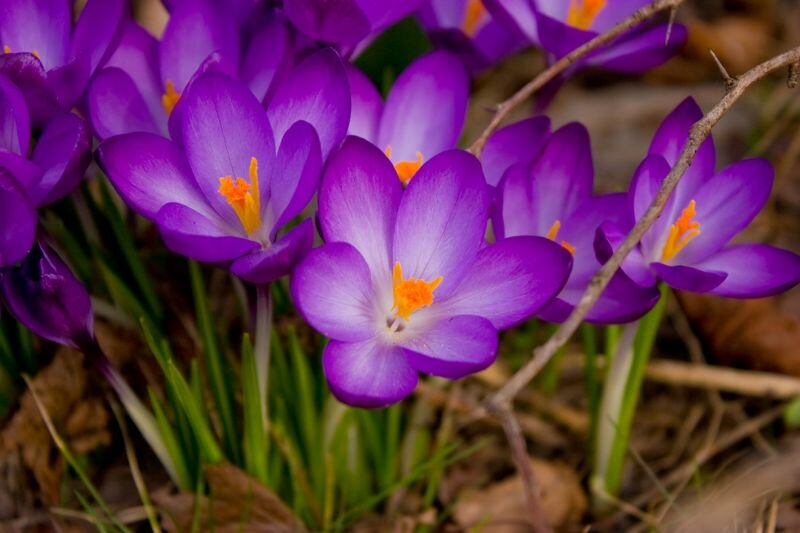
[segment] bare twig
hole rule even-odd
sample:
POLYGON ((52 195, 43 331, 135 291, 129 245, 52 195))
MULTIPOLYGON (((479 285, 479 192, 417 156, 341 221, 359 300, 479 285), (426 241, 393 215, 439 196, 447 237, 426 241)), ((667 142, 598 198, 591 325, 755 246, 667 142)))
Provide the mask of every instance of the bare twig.
POLYGON ((668 199, 692 161, 701 144, 710 134, 712 129, 724 115, 752 84, 774 71, 800 61, 800 46, 760 64, 736 79, 735 85, 710 112, 692 126, 688 141, 684 147, 678 160, 664 181, 652 203, 616 251, 592 279, 580 301, 568 318, 548 341, 535 350, 532 359, 524 366, 496 393, 487 401, 497 405, 507 405, 538 373, 549 361, 558 349, 562 347, 577 329, 593 306, 624 259, 660 215, 668 199))
POLYGON ((575 63, 593 51, 612 41, 623 33, 660 12, 669 9, 674 10, 685 0, 656 0, 651 4, 640 9, 605 33, 601 34, 577 48, 553 64, 534 78, 508 99, 497 105, 495 113, 489 124, 468 149, 474 154, 479 155, 490 135, 496 130, 511 111, 548 83, 575 63))
POLYGON ((723 79, 725 85, 726 91, 730 91, 736 84, 736 79, 729 74, 727 70, 713 50, 709 49, 709 52, 717 66, 720 73, 723 79))

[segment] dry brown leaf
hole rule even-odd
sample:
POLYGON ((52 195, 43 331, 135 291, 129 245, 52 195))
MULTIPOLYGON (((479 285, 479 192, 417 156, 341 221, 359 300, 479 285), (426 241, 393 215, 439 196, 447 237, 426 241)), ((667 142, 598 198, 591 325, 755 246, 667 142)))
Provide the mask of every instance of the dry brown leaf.
MULTIPOLYGON (((520 477, 516 475, 506 480, 492 485, 478 491, 466 493, 455 506, 454 516, 457 523, 465 529, 479 525, 484 526, 484 530, 494 533, 522 533, 530 531, 531 525, 529 510, 520 477)), ((587 509, 587 500, 576 474, 572 468, 563 463, 549 462, 534 458, 529 458, 540 489, 541 505, 547 520, 551 527, 558 531, 571 531, 579 529, 580 519, 587 509)))
POLYGON ((800 377, 800 320, 781 313, 774 299, 736 300, 714 296, 679 293, 679 299, 692 325, 710 347, 710 354, 724 363, 733 366, 780 373, 800 377))
POLYGON ((164 528, 168 531, 182 532, 190 530, 196 503, 200 505, 200 524, 213 524, 213 531, 220 533, 284 533, 305 531, 304 527, 285 504, 271 491, 254 478, 232 465, 225 463, 218 465, 208 465, 204 469, 211 493, 210 497, 202 496, 198 499, 194 494, 182 493, 171 495, 154 495, 154 499, 163 512, 165 520, 164 528))

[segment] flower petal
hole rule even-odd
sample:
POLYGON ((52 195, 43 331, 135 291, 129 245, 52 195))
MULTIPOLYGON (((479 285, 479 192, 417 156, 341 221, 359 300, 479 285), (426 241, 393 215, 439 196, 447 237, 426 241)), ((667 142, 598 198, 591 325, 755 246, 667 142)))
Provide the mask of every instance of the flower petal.
POLYGON ((725 272, 728 276, 716 287, 709 292, 723 296, 739 298, 760 298, 780 293, 796 285, 800 280, 800 256, 792 252, 776 247, 760 244, 730 246, 724 249, 695 266, 700 269, 725 272))
POLYGON ((101 70, 91 83, 87 96, 88 109, 91 122, 97 137, 102 140, 115 135, 134 132, 146 132, 158 134, 162 132, 158 123, 151 112, 132 78, 120 68, 110 67, 101 70))
POLYGON ((368 266, 361 254, 354 247, 347 243, 329 243, 310 252, 294 271, 291 281, 291 289, 294 302, 305 319, 316 329, 325 335, 333 339, 350 342, 366 340, 374 335, 376 330, 376 307, 371 274, 368 266))
POLYGON ((461 284, 451 297, 440 303, 449 315, 474 315, 487 318, 496 329, 505 329, 525 320, 533 315, 562 289, 568 277, 572 263, 572 257, 563 247, 547 239, 539 237, 520 236, 501 240, 482 249, 461 284))
POLYGON ((437 376, 455 379, 483 370, 492 364, 496 358, 498 341, 497 331, 490 321, 485 318, 477 316, 463 315, 440 319, 424 329, 415 327, 413 331, 409 330, 407 335, 399 344, 404 347, 410 364, 419 371, 437 376))
POLYGON ((315 40, 346 45, 354 45, 370 33, 370 22, 356 0, 329 0, 322 2, 315 0, 284 0, 284 7, 287 15, 292 22, 301 32, 315 40))
POLYGON ((38 126, 45 124, 60 109, 60 105, 48 79, 47 74, 39 60, 29 53, 12 53, 8 54, 0 54, 0 74, 5 76, 15 84, 23 93, 29 110, 32 124, 38 126))
POLYGON ((89 74, 93 73, 107 58, 113 50, 111 48, 123 25, 124 13, 127 6, 125 0, 88 0, 85 5, 75 26, 72 38, 70 57, 83 57, 88 58, 89 74))
POLYGON ((48 70, 64 64, 67 58, 69 36, 72 18, 71 5, 67 0, 3 0, 0 4, 0 46, 8 46, 12 53, 36 51, 44 68, 48 70))
POLYGON ((135 22, 127 21, 120 32, 120 42, 106 63, 105 67, 116 67, 128 74, 150 111, 150 115, 158 119, 159 131, 166 131, 166 115, 161 98, 164 91, 161 82, 159 68, 159 50, 160 42, 135 22))
POLYGON ((322 49, 310 55, 293 68, 280 86, 268 106, 268 116, 277 140, 281 139, 292 125, 299 120, 303 120, 311 124, 318 133, 324 159, 339 144, 346 134, 350 115, 350 95, 346 72, 341 59, 332 49, 322 49))
POLYGON ((20 185, 6 169, 0 167, 0 225, 3 229, 0 233, 0 269, 10 266, 22 260, 29 252, 34 242, 37 222, 37 214, 36 209, 29 199, 20 185))
POLYGON ((481 154, 481 161, 487 182, 491 185, 497 186, 506 170, 513 165, 532 162, 538 156, 550 132, 550 119, 545 116, 538 116, 510 124, 502 128, 490 136, 481 154))
POLYGON ((378 132, 378 148, 385 149, 391 146, 391 159, 395 162, 416 160, 416 153, 420 151, 427 160, 445 150, 455 147, 464 124, 469 90, 469 82, 466 71, 458 58, 445 52, 433 52, 414 61, 398 78, 388 96, 378 132))
POLYGON ((687 28, 681 24, 665 23, 624 35, 588 59, 587 64, 594 65, 618 72, 635 74, 640 73, 660 65, 664 63, 681 50, 685 44, 688 36, 687 28))
POLYGON ((23 95, 17 87, 8 79, 0 74, 0 150, 5 150, 27 157, 30 140, 30 120, 27 106, 23 95))
POLYGON ((383 100, 375 87, 365 74, 348 62, 346 68, 352 99, 350 123, 348 129, 348 134, 358 136, 376 143, 379 124, 383 106, 383 100))
POLYGON ((367 408, 382 408, 400 401, 412 393, 418 381, 418 373, 407 361, 406 352, 397 346, 378 344, 374 338, 354 343, 332 341, 324 348, 322 361, 324 373, 334 396, 342 402, 351 406, 367 408))
MULTIPOLYGON (((628 233, 627 229, 614 222, 605 222, 596 230, 594 245, 598 260, 603 264, 610 258, 626 237, 628 233)), ((634 247, 623 260, 620 268, 626 275, 636 283, 644 287, 651 287, 655 285, 657 280, 645 258, 640 247, 634 247)))
POLYGON ((240 72, 240 78, 245 82, 260 101, 265 102, 275 90, 276 80, 280 81, 285 75, 294 59, 295 49, 291 31, 285 18, 275 13, 270 13, 267 20, 261 23, 251 39, 247 50, 242 61, 240 72), (270 49, 269 53, 263 52, 270 49))
POLYGON ((306 219, 281 237, 268 248, 259 249, 236 260, 230 267, 231 272, 247 282, 258 284, 270 283, 288 274, 313 246, 314 236, 314 225, 312 219, 306 219))
POLYGON ((682 265, 672 266, 661 263, 655 262, 650 264, 650 268, 655 272, 657 276, 670 286, 677 289, 692 292, 702 293, 710 291, 721 284, 727 276, 726 272, 708 270, 682 265))
POLYGON ((35 187, 28 194, 37 205, 45 205, 60 199, 75 189, 82 178, 91 160, 92 137, 89 126, 85 120, 70 112, 64 112, 49 122, 40 137, 30 160, 43 170, 43 175, 35 187))
POLYGON ((487 223, 490 197, 479 163, 472 155, 460 150, 450 150, 436 156, 422 166, 410 183, 403 196, 398 210, 393 243, 393 262, 400 262, 405 277, 430 281, 442 275, 443 280, 436 293, 437 297, 444 298, 456 289, 472 264, 483 242, 487 223))

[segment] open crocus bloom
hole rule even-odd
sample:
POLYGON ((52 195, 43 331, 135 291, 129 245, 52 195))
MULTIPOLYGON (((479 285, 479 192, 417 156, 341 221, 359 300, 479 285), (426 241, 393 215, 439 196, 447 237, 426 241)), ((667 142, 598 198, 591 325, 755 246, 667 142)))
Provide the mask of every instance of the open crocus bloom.
POLYGON ((319 194, 319 224, 326 244, 312 251, 294 270, 291 287, 296 306, 312 326, 332 339, 323 353, 323 368, 333 393, 346 404, 375 408, 395 403, 414 391, 419 372, 455 379, 486 368, 496 357, 497 332, 530 317, 559 291, 566 280, 572 261, 570 253, 551 241, 536 237, 514 237, 490 246, 484 242, 490 196, 477 159, 459 150, 445 151, 424 164, 405 190, 397 179, 395 170, 380 150, 364 140, 351 136, 329 162, 319 194))
POLYGON ((398 178, 406 185, 424 162, 441 152, 455 147, 464 124, 468 100, 469 82, 465 69, 457 57, 445 52, 433 52, 414 61, 398 78, 388 95, 385 106, 379 93, 365 75, 352 66, 347 69, 352 96, 352 111, 348 133, 367 139, 384 151, 395 166, 398 178))
MULTIPOLYGON (((623 270, 638 283, 652 286, 659 278, 676 289, 734 297, 760 297, 778 293, 800 282, 800 256, 772 246, 758 244, 725 246, 729 241, 749 224, 768 200, 773 180, 773 171, 769 162, 762 159, 743 160, 715 172, 715 152, 713 140, 709 137, 703 144, 670 198, 661 216, 644 236, 639 246, 630 253, 622 265, 623 270)), ((704 115, 692 98, 682 102, 663 122, 652 141, 648 157, 640 164, 630 191, 629 207, 637 219, 646 211, 687 141, 691 126, 704 115)), ((598 234, 598 245, 603 255, 609 255, 624 237, 624 232, 607 223, 598 234)))
POLYGON ((11 265, 25 257, 34 241, 38 207, 54 202, 72 191, 79 182, 90 161, 91 151, 91 135, 88 125, 77 116, 69 112, 61 113, 47 123, 30 156, 31 124, 27 106, 22 92, 4 76, 0 75, 0 229, 0 267, 11 265))
POLYGON ((125 16, 126 4, 124 0, 89 0, 73 29, 72 2, 67 0, 3 0, 0 4, 0 72, 18 85, 25 96, 34 124, 42 125, 60 111, 71 109, 80 99, 92 74, 107 58, 113 48, 121 22, 125 16))
POLYGON ((182 98, 185 111, 176 118, 174 142, 152 133, 134 133, 113 137, 103 142, 98 149, 100 162, 117 190, 130 206, 157 224, 168 247, 195 260, 228 263, 233 273, 252 283, 265 283, 283 276, 313 244, 314 224, 308 219, 279 236, 279 233, 306 205, 314 194, 322 161, 319 138, 330 139, 339 130, 343 133, 347 123, 326 125, 333 129, 318 132, 304 120, 297 121, 286 129, 276 150, 273 133, 280 123, 273 127, 260 103, 245 85, 220 73, 207 73, 198 77, 182 98))
POLYGON ((168 118, 180 101, 181 95, 195 76, 207 71, 223 72, 239 78, 247 84, 259 100, 265 101, 275 79, 281 77, 291 65, 294 55, 294 44, 288 23, 277 10, 256 10, 252 32, 244 32, 229 10, 222 8, 210 0, 193 2, 182 2, 175 6, 160 42, 132 21, 126 24, 118 47, 91 84, 87 97, 90 119, 99 138, 139 131, 168 135, 168 118))
POLYGON ((487 68, 529 43, 519 32, 510 31, 488 11, 482 0, 433 0, 423 6, 418 13, 418 17, 433 41, 437 46, 451 51, 457 54, 472 72, 487 68))
MULTIPOLYGON (((493 218, 493 225, 498 239, 522 235, 538 235, 558 243, 571 253, 574 259, 573 268, 565 287, 554 300, 539 312, 539 316, 549 321, 560 322, 564 321, 582 296, 591 278, 601 266, 596 257, 593 244, 596 230, 604 221, 613 221, 621 227, 627 227, 626 195, 622 193, 593 196, 593 166, 588 132, 581 124, 571 123, 554 132, 531 164, 516 164, 506 172, 498 188, 498 200, 493 218)), ((624 274, 618 273, 587 316, 587 320, 596 323, 624 323, 640 317, 655 304, 660 294, 653 288, 643 288, 630 281, 624 274)))

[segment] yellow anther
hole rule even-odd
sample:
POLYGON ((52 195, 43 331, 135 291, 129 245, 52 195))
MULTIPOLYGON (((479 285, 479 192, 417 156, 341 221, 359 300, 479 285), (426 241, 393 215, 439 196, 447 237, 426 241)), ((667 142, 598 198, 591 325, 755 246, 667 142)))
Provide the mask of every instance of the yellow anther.
POLYGON ((433 294, 434 291, 441 283, 444 277, 440 276, 429 282, 416 278, 403 279, 402 268, 399 262, 396 262, 393 269, 393 287, 394 303, 392 309, 399 316, 408 321, 411 314, 416 311, 432 304, 434 299, 433 294))
POLYGON ((572 26, 583 30, 587 30, 591 27, 599 13, 606 7, 607 0, 571 0, 567 17, 567 23, 572 26))
POLYGON ((673 225, 671 225, 669 235, 662 251, 662 262, 669 261, 687 245, 692 240, 700 234, 700 224, 693 220, 696 215, 696 204, 695 200, 691 200, 688 206, 683 210, 681 214, 673 225))
POLYGON ((250 161, 249 174, 250 182, 240 177, 225 176, 219 178, 220 184, 219 192, 234 210, 246 232, 251 235, 261 227, 260 198, 258 175, 257 159, 253 156, 250 161))
MULTIPOLYGON (((553 241, 556 241, 558 233, 560 229, 561 225, 560 220, 557 219, 551 226, 546 235, 546 238, 553 241)), ((576 248, 567 241, 561 241, 561 246, 574 255, 576 248)))
MULTIPOLYGON (((424 163, 424 158, 422 152, 416 151, 416 161, 401 161, 394 164, 395 169, 398 176, 403 185, 407 185, 424 163)), ((391 146, 387 146, 385 153, 387 157, 391 157, 391 146)))
POLYGON ((487 12, 486 8, 481 0, 468 0, 464 18, 462 25, 462 29, 466 35, 472 37, 476 34, 482 20, 487 12))
POLYGON ((11 50, 9 46, 7 45, 3 45, 3 53, 7 54, 11 53, 11 50))
POLYGON ((180 93, 176 91, 173 81, 167 80, 165 83, 165 93, 161 96, 162 104, 168 116, 171 113, 181 97, 180 93))

